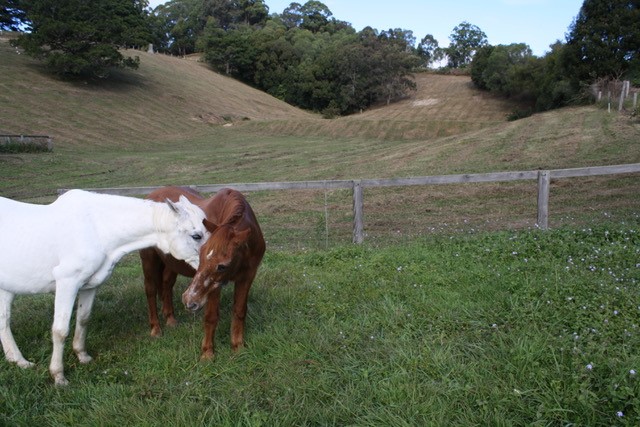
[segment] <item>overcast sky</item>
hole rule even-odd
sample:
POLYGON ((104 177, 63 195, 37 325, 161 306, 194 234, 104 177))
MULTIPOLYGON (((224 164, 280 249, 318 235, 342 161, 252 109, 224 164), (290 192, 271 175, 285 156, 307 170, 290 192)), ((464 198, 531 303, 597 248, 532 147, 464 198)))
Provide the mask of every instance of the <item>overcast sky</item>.
MULTIPOLYGON (((530 46, 535 55, 541 56, 549 51, 549 46, 558 40, 564 41, 570 25, 582 6, 583 0, 456 0, 452 1, 434 0, 326 0, 322 1, 331 11, 336 19, 349 22, 358 31, 367 26, 380 30, 400 28, 412 31, 418 42, 427 34, 433 35, 441 47, 446 47, 450 42, 449 38, 455 26, 465 21, 480 28, 487 36, 490 45, 524 43, 530 46)), ((292 2, 289 0, 264 0, 271 13, 280 13, 292 2)), ((150 0, 152 8, 164 2, 163 0, 150 0)), ((299 4, 304 4, 306 0, 297 0, 299 4)))

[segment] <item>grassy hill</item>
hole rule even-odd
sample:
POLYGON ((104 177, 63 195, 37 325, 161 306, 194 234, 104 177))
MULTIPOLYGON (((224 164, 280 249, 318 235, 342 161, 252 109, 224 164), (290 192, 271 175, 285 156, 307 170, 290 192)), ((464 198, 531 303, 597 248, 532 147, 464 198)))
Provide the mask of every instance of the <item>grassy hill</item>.
POLYGON ((430 139, 461 134, 504 123, 506 116, 516 108, 517 104, 494 97, 473 87, 468 77, 462 76, 450 76, 422 73, 415 76, 417 89, 408 99, 389 105, 380 106, 358 114, 333 120, 320 120, 300 122, 293 126, 290 120, 273 120, 266 126, 261 123, 260 127, 274 134, 284 134, 301 136, 320 135, 338 138, 353 137, 392 140, 405 140, 430 139))
POLYGON ((95 83, 67 82, 51 78, 39 63, 19 53, 6 39, 0 39, 1 104, 7 106, 0 120, 0 132, 18 134, 47 134, 53 136, 57 145, 77 144, 106 145, 152 144, 158 141, 181 140, 205 134, 214 126, 236 124, 246 129, 274 135, 344 137, 357 137, 392 140, 422 139, 454 135, 484 128, 504 122, 505 117, 515 106, 511 103, 497 99, 474 89, 466 77, 419 74, 415 77, 419 89, 407 100, 336 120, 323 120, 319 116, 302 111, 248 86, 214 72, 200 62, 138 51, 125 53, 141 57, 140 69, 116 72, 112 81, 95 83))
MULTIPOLYGON (((118 72, 115 80, 98 84, 69 83, 49 77, 38 62, 17 53, 5 40, 0 40, 0 133, 49 134, 55 139, 54 153, 0 155, 0 195, 27 201, 49 202, 60 188, 82 188, 201 184, 245 182, 377 178, 575 167, 640 162, 640 124, 627 116, 594 107, 566 108, 508 123, 506 116, 519 106, 474 89, 468 77, 417 74, 417 92, 404 101, 335 120, 325 120, 212 71, 196 61, 140 52, 140 70, 118 72)), ((446 226, 463 229, 471 224, 494 228, 531 226, 535 220, 535 182, 509 185, 495 184, 378 190, 368 190, 365 195, 366 229, 369 235, 410 235, 446 226)), ((349 192, 273 192, 251 196, 274 242, 326 241, 327 227, 338 241, 349 240, 351 201, 349 192), (294 237, 275 237, 284 228, 295 228, 294 237)), ((640 209, 638 176, 625 176, 553 182, 552 194, 552 225, 606 210, 635 215, 640 209)))
POLYGON ((55 143, 62 146, 83 144, 113 146, 135 144, 152 144, 156 141, 174 140, 206 132, 210 126, 241 120, 270 120, 286 118, 307 118, 311 115, 234 80, 212 72, 203 63, 138 51, 129 51, 124 54, 141 57, 140 69, 115 72, 115 78, 108 82, 93 83, 69 82, 58 80, 49 76, 40 64, 10 46, 7 39, 0 39, 0 103, 3 107, 3 113, 0 117, 0 133, 23 134, 47 134, 54 137, 55 143))

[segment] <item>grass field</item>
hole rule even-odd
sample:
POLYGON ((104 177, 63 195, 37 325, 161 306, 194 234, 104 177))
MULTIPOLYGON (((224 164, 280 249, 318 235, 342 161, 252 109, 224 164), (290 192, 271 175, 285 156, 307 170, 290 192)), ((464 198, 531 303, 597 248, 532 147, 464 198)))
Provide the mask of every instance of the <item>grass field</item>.
MULTIPOLYGON (((135 256, 127 258, 98 293, 87 344, 95 359, 91 365, 78 365, 69 348, 65 361, 71 386, 61 389, 52 386, 47 373, 52 295, 21 297, 15 302, 14 331, 24 354, 39 365, 31 371, 0 363, 0 422, 9 425, 175 425, 248 426, 271 425, 379 425, 391 426, 436 425, 636 425, 640 422, 639 331, 640 235, 636 224, 603 224, 593 229, 480 233, 471 235, 433 236, 382 248, 346 246, 324 251, 268 252, 250 297, 246 349, 233 356, 229 348, 230 288, 223 292, 222 320, 217 338, 218 350, 215 362, 198 363, 201 317, 178 310, 179 325, 156 340, 149 336, 139 263, 135 256)), ((183 278, 177 287, 184 290, 183 278)))
MULTIPOLYGON (((135 253, 125 258, 98 293, 87 342, 95 362, 79 366, 67 342, 66 368, 71 387, 54 388, 48 375, 53 297, 49 295, 17 297, 11 325, 23 353, 38 366, 28 371, 0 362, 0 425, 247 425, 637 425, 640 421, 638 344, 640 259, 640 178, 638 174, 552 181, 550 232, 535 230, 535 183, 456 185, 369 190, 365 191, 365 246, 351 246, 351 193, 343 190, 248 193, 269 245, 250 298, 246 349, 234 356, 229 349, 229 289, 225 290, 216 361, 198 363, 202 318, 182 311, 176 294, 180 325, 159 339, 149 338, 140 266, 135 253)), ((41 204, 54 200, 56 189, 274 181, 379 178, 592 166, 640 162, 640 124, 629 117, 594 107, 568 108, 508 123, 504 117, 518 105, 474 91, 466 77, 417 75, 418 93, 405 101, 336 120, 323 120, 210 71, 200 63, 139 52, 142 66, 137 71, 120 73, 115 84, 72 83, 49 79, 39 65, 0 40, 0 133, 50 134, 55 140, 53 153, 0 154, 0 196, 41 204)), ((176 288, 178 295, 187 283, 183 277, 176 288)))

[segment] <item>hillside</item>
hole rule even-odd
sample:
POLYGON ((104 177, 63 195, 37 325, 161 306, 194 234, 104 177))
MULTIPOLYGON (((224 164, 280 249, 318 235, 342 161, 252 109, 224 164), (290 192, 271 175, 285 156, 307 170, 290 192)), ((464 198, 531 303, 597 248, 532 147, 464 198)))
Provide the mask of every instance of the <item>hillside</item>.
POLYGON ((257 128, 266 133, 305 136, 356 137, 389 140, 409 140, 430 139, 462 134, 500 124, 506 122, 506 116, 519 106, 515 103, 498 98, 474 88, 468 77, 421 73, 414 76, 418 88, 407 99, 388 105, 379 106, 358 114, 331 120, 318 120, 308 121, 272 120, 268 124, 244 123, 243 126, 257 128))
POLYGON ((47 134, 53 136, 57 147, 72 144, 115 145, 181 139, 185 137, 205 133, 210 126, 242 120, 271 120, 289 118, 305 119, 313 116, 234 80, 210 71, 203 63, 138 51, 126 53, 141 58, 139 70, 118 71, 112 81, 90 84, 57 80, 46 73, 40 63, 22 54, 10 45, 6 38, 0 38, 0 103, 2 110, 0 117, 0 133, 17 134, 47 134))
POLYGON ((91 84, 60 81, 47 74, 40 63, 21 54, 0 36, 0 133, 23 134, 45 134, 53 136, 57 150, 97 148, 154 151, 156 156, 162 151, 189 148, 202 154, 214 150, 237 162, 235 168, 217 165, 214 176, 207 179, 210 159, 191 161, 189 170, 180 169, 172 179, 205 177, 209 182, 224 180, 274 180, 404 176, 442 173, 582 166, 640 161, 640 150, 634 141, 639 133, 638 124, 592 107, 559 110, 508 123, 505 118, 517 105, 475 89, 467 76, 416 74, 417 91, 406 100, 330 121, 300 110, 239 82, 214 72, 192 58, 184 59, 138 51, 129 53, 141 56, 139 70, 118 71, 113 81, 91 84), (197 163, 202 163, 205 170, 198 171, 197 163))
POLYGON ((335 120, 325 120, 316 115, 300 110, 239 82, 211 71, 206 65, 195 61, 137 51, 126 53, 140 56, 141 62, 139 70, 118 71, 111 81, 91 84, 60 81, 47 74, 40 63, 21 54, 4 39, 0 37, 0 102, 4 107, 0 122, 0 133, 21 134, 45 134, 53 136, 57 146, 83 144, 110 146, 181 140, 205 134, 214 126, 231 123, 248 130, 256 130, 261 134, 302 136, 357 137, 380 139, 426 139, 461 134, 505 122, 505 116, 515 108, 514 104, 493 97, 473 88, 467 77, 420 74, 416 75, 417 91, 404 101, 335 120))

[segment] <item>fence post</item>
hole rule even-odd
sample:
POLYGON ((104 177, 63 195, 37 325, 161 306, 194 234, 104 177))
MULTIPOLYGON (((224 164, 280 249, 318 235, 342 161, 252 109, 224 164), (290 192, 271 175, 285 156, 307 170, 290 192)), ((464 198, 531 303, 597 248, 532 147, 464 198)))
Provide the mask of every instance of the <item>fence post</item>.
POLYGON ((624 84, 625 98, 628 98, 630 93, 630 81, 625 79, 624 84))
POLYGON ((550 172, 546 170, 538 171, 538 203, 537 224, 540 229, 544 230, 548 230, 549 201, 550 187, 550 172))
POLYGON ((622 111, 624 105, 625 95, 626 90, 625 89, 625 83, 623 83, 623 86, 620 94, 619 101, 618 110, 619 112, 622 111))
POLYGON ((363 192, 361 180, 356 180, 358 181, 353 181, 353 213, 354 217, 353 228, 353 243, 359 244, 363 243, 364 239, 363 224, 363 192))

